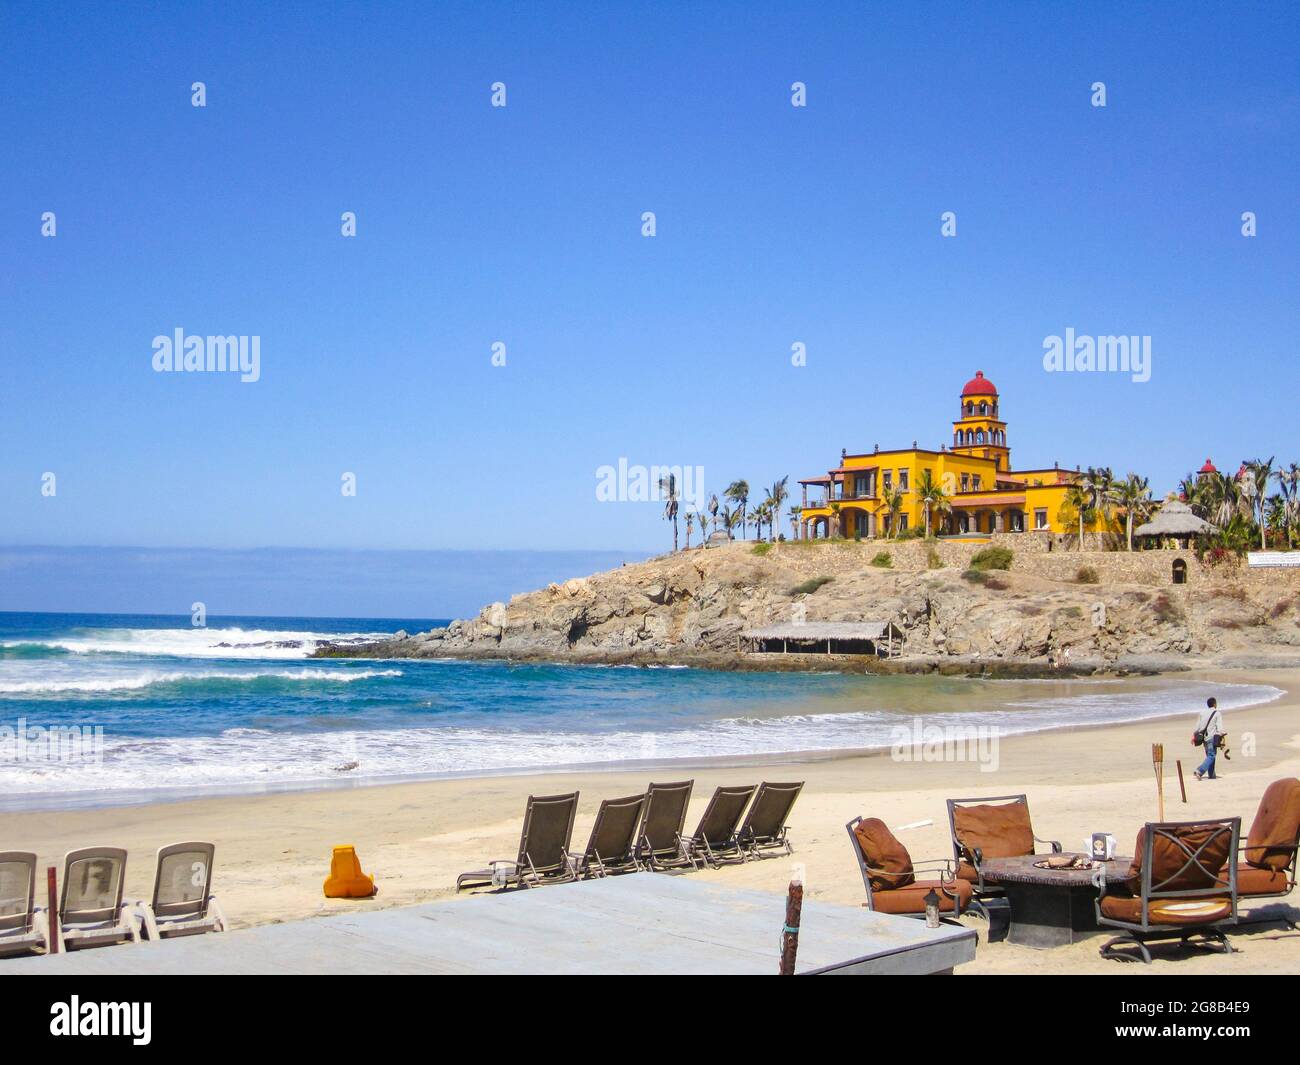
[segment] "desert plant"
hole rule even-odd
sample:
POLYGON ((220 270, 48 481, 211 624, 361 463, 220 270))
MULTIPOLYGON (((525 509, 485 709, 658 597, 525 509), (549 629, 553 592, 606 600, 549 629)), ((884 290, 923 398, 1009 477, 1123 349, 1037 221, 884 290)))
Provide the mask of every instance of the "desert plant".
POLYGON ((1011 549, 998 545, 985 548, 974 555, 971 559, 969 565, 970 569, 976 571, 999 570, 1010 570, 1014 555, 1011 549))
POLYGON ((930 548, 927 557, 927 568, 932 570, 942 568, 944 568, 944 564, 939 554, 934 548, 930 548))
POLYGON ((872 559, 870 564, 875 567, 882 568, 892 568, 892 558, 889 552, 881 551, 876 554, 872 559))
POLYGON ((805 581, 791 589, 789 595, 794 596, 805 594, 811 594, 815 592, 824 585, 833 581, 835 577, 822 575, 805 581))
POLYGON ((753 545, 751 549, 752 554, 759 556, 763 556, 770 552, 773 545, 769 542, 761 542, 753 545))
POLYGON ((1099 578, 1096 569, 1090 566, 1080 566, 1076 573, 1076 582, 1080 584, 1095 584, 1099 583, 1099 578))

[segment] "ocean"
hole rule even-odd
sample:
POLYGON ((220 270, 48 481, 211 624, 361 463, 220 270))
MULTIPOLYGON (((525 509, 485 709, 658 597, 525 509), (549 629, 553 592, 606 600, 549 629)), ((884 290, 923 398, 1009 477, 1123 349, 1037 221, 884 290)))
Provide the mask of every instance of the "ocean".
POLYGON ((1212 693, 1226 711, 1275 699, 1283 693, 1272 686, 1158 678, 1013 681, 929 677, 878 677, 832 673, 769 673, 492 662, 307 660, 321 640, 362 640, 443 623, 435 619, 209 617, 199 629, 185 616, 0 613, 0 809, 100 806, 220 794, 599 766, 664 766, 684 760, 762 757, 891 747, 903 729, 925 726, 997 729, 999 735, 1179 715, 1193 716, 1212 693))

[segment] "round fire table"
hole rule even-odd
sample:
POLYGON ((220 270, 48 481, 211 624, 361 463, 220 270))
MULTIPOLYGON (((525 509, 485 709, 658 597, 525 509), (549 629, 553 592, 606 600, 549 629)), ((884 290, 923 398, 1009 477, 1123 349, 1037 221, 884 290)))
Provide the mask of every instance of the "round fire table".
MULTIPOLYGON (((1039 854, 1019 857, 986 859, 981 865, 983 880, 1004 888, 1010 912, 1009 942, 1036 948, 1048 948, 1067 945, 1100 930, 1096 922, 1095 901, 1098 893, 1093 881, 1096 870, 1090 868, 1076 869, 1050 869, 1038 867, 1035 863, 1045 861, 1048 855, 1039 854)), ((1126 880, 1131 858, 1117 857, 1105 864, 1108 884, 1126 880)))

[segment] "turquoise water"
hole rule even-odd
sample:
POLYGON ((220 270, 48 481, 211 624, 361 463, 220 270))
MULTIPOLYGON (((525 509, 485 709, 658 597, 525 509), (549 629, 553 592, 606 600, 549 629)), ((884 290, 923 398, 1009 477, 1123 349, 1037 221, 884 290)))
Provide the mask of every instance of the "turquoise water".
POLYGON ((428 628, 436 619, 210 618, 205 628, 194 628, 188 616, 0 614, 0 805, 10 807, 140 802, 151 798, 596 765, 639 764, 891 746, 910 724, 982 726, 1010 733, 1196 712, 1210 693, 1227 709, 1277 698, 1279 690, 1263 685, 1215 685, 1177 680, 1010 681, 624 668, 490 662, 306 660, 322 639, 362 639, 428 628))

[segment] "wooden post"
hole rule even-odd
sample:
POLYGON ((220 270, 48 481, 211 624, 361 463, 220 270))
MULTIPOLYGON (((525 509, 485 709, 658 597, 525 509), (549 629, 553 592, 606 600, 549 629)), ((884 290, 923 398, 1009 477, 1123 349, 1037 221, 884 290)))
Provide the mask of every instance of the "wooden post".
POLYGON ((1184 805, 1187 801, 1183 771, 1181 764, 1181 760, 1176 760, 1177 771, 1182 801, 1184 805))
POLYGON ((1163 789, 1163 744, 1152 744, 1152 751, 1153 767, 1156 779, 1158 806, 1158 818, 1161 823, 1165 820, 1163 789))
POLYGON ((57 889, 57 872, 55 866, 50 866, 47 870, 48 903, 47 918, 47 945, 48 953, 53 954, 59 953, 60 946, 59 939, 59 919, 57 889))
POLYGON ((795 878, 789 882, 785 920, 781 943, 782 942, 779 975, 794 975, 795 970, 803 892, 803 885, 800 872, 796 869, 795 878))

